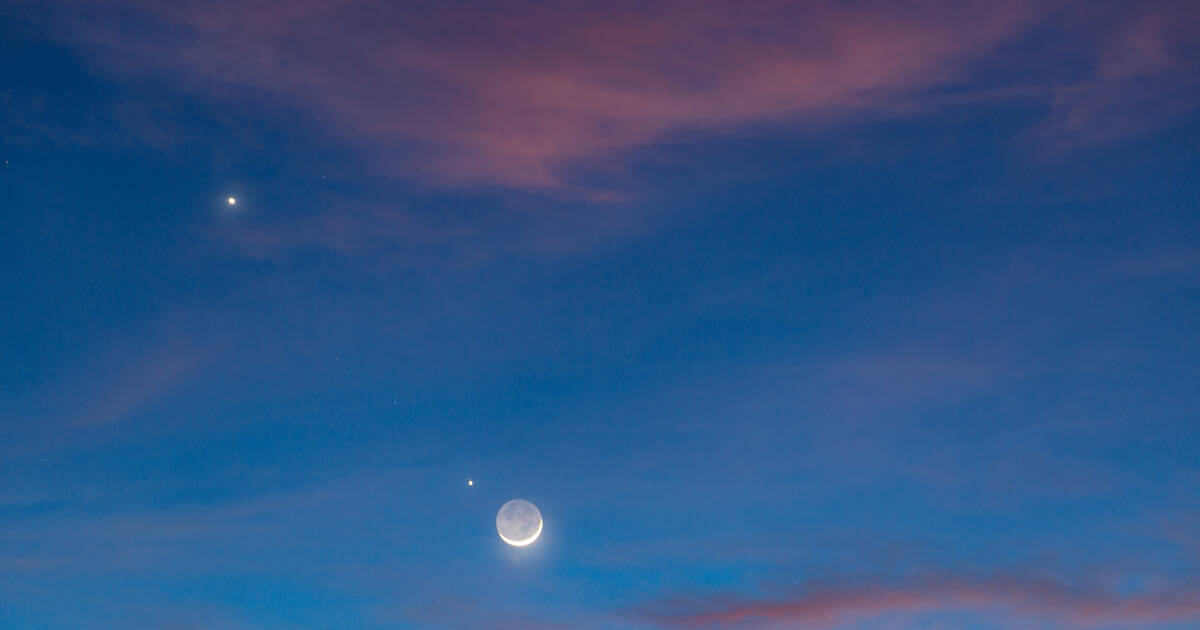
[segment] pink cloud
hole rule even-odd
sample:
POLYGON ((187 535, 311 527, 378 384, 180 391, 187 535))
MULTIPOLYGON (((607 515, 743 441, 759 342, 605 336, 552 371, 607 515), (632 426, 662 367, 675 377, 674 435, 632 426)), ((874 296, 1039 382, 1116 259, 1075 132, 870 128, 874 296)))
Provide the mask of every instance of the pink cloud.
POLYGON ((793 627, 815 630, 840 627, 853 622, 929 612, 974 611, 1002 619, 1029 618, 1064 622, 1083 629, 1130 623, 1140 625, 1200 620, 1200 591, 1193 587, 1160 592, 1120 593, 1114 590, 1075 588, 1047 579, 1009 576, 974 578, 960 576, 920 579, 903 583, 817 584, 794 596, 774 599, 744 599, 737 597, 719 597, 704 603, 680 601, 661 601, 647 617, 665 628, 793 627))
MULTIPOLYGON (((100 71, 155 85, 153 95, 107 115, 128 133, 113 139, 39 124, 35 105, 0 96, 18 136, 55 136, 64 142, 138 142, 160 147, 207 142, 207 134, 170 122, 182 93, 225 105, 212 111, 255 146, 255 122, 269 119, 342 144, 367 163, 373 174, 450 187, 496 186, 591 202, 628 200, 626 169, 637 150, 682 136, 730 133, 752 124, 827 125, 853 118, 934 115, 965 105, 1020 102, 1045 105, 1047 114, 1024 137, 1054 152, 1150 131, 1196 105, 1197 50, 1187 35, 1200 27, 1200 10, 1169 0, 1142 3, 1012 2, 782 2, 682 1, 545 3, 509 0, 478 4, 423 1, 394 6, 381 2, 221 0, 79 2, 55 0, 37 12, 45 28, 81 50, 100 71), (1051 44, 1015 45, 1037 28, 1063 34, 1051 44), (1003 69, 1007 79, 981 78, 981 68, 1003 69)), ((471 260, 486 260, 497 252, 488 226, 423 222, 419 216, 382 201, 377 208, 336 206, 317 213, 269 223, 225 225, 214 234, 242 254, 270 260, 302 249, 386 257, 405 249, 465 248, 471 260)), ((511 210, 502 248, 556 255, 581 250, 605 238, 642 231, 655 219, 645 207, 631 213, 609 203, 603 212, 511 210)))
POLYGON ((572 183, 569 171, 577 165, 618 169, 621 154, 679 131, 719 132, 754 122, 789 120, 895 106, 906 95, 938 85, 962 73, 967 62, 1020 31, 1033 13, 1025 2, 909 3, 762 2, 751 5, 724 1, 547 5, 516 0, 473 9, 451 3, 416 3, 398 7, 313 0, 282 5, 260 1, 159 3, 127 0, 118 9, 79 7, 72 12, 82 21, 69 35, 111 70, 162 80, 209 97, 253 101, 263 107, 290 109, 318 119, 332 131, 370 146, 380 169, 446 185, 485 185, 592 193, 572 183))
POLYGON ((1052 149, 1062 150, 1121 138, 1152 130, 1197 105, 1196 93, 1200 86, 1197 64, 1200 52, 1194 44, 1194 33, 1200 26, 1200 7, 1167 3, 1147 3, 1145 11, 1101 38, 1092 70, 1081 78, 1052 86, 1048 92, 1050 116, 1030 131, 1030 137, 1052 149))
POLYGON ((207 327, 198 327, 199 320, 178 309, 137 330, 114 335, 105 341, 86 348, 48 382, 38 397, 41 401, 39 414, 43 421, 30 424, 28 429, 41 436, 39 448, 53 444, 62 445, 65 431, 101 430, 127 422, 144 413, 155 410, 199 379, 227 349, 223 337, 211 334, 207 327))
POLYGON ((215 351, 198 348, 187 340, 173 339, 164 345, 114 366, 104 366, 111 371, 99 377, 99 386, 93 387, 90 396, 75 398, 77 405, 68 415, 70 425, 78 427, 98 427, 122 422, 168 397, 190 379, 214 357, 215 351))

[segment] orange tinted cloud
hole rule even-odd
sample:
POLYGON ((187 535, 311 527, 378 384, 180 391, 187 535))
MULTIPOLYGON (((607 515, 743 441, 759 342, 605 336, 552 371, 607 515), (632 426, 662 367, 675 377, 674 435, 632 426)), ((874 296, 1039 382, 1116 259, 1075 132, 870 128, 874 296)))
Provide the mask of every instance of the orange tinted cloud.
POLYGON ((1144 628, 1148 624, 1200 620, 1200 588, 1126 594, 1105 590, 1072 588, 1054 581, 1016 577, 971 578, 947 577, 903 583, 878 583, 825 585, 817 586, 795 596, 776 599, 756 599, 718 598, 705 604, 664 602, 673 610, 649 614, 652 620, 665 627, 688 628, 723 628, 785 625, 815 630, 835 627, 861 620, 935 611, 966 611, 987 612, 998 619, 1031 618, 1066 622, 1076 627, 1088 628, 1132 623, 1144 628))

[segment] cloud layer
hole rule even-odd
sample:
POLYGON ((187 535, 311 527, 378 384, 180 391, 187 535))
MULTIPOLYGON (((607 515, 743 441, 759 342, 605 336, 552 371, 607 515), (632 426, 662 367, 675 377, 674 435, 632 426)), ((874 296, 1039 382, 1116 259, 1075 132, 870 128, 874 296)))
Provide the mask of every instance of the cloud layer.
POLYGON ((1020 98, 1043 104, 1049 115, 1031 135, 1070 146, 1148 130, 1192 106, 1196 55, 1186 33, 1200 21, 1198 11, 1166 1, 1127 6, 1090 3, 964 2, 757 2, 557 3, 553 6, 521 0, 482 3, 350 3, 316 0, 289 3, 125 0, 100 5, 65 0, 42 9, 39 19, 107 71, 138 77, 208 98, 247 105, 266 116, 285 113, 319 121, 323 130, 363 150, 379 171, 449 186, 498 186, 605 197, 613 192, 587 183, 585 174, 619 173, 626 153, 678 133, 721 133, 752 123, 832 120, 857 113, 881 114, 938 109, 964 100, 1020 98), (954 82, 958 93, 951 99, 929 99, 930 91, 954 82), (1069 70, 1047 75, 1049 66, 1069 70))
POLYGON ((459 3, 353 4, 318 0, 290 3, 286 9, 262 1, 160 3, 125 0, 121 12, 79 5, 70 12, 80 21, 68 36, 111 69, 168 81, 194 93, 230 99, 261 99, 265 107, 295 110, 324 121, 328 128, 375 147, 383 167, 444 184, 563 190, 573 187, 568 170, 581 164, 602 168, 611 158, 680 130, 719 131, 750 123, 900 106, 902 97, 953 77, 974 57, 1019 32, 1032 15, 1024 2, 895 3, 767 2, 748 5, 733 2, 569 3, 553 6, 516 0, 475 7, 459 3))
POLYGON ((1193 588, 1165 591, 1122 593, 1115 590, 1092 588, 1073 588, 1056 581, 1018 576, 973 577, 946 576, 918 579, 900 583, 883 581, 876 582, 817 584, 793 596, 774 599, 746 599, 735 596, 711 598, 705 605, 666 600, 648 617, 665 627, 682 628, 784 627, 814 630, 839 627, 864 620, 933 612, 973 611, 987 613, 993 619, 1036 619, 1057 621, 1084 628, 1110 627, 1116 624, 1134 624, 1140 626, 1200 619, 1200 593, 1193 588))

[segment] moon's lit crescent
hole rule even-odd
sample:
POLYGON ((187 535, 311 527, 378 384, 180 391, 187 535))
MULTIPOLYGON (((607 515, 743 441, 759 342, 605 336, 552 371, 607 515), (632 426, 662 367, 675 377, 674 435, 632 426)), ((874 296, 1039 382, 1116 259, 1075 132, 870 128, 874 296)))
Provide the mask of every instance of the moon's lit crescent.
POLYGON ((543 521, 539 519, 538 527, 534 534, 525 540, 515 541, 505 537, 503 533, 499 533, 500 538, 509 545, 520 547, 526 546, 536 541, 542 531, 543 525, 543 521))

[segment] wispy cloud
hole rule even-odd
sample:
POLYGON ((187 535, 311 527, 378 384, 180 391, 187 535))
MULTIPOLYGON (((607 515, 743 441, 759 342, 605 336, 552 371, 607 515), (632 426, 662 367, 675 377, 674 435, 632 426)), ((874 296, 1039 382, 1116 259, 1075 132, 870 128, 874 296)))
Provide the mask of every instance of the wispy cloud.
POLYGON ((607 206, 603 212, 582 212, 579 203, 527 203, 483 215, 454 216, 450 213, 383 204, 346 203, 327 199, 327 208, 309 214, 256 218, 206 227, 203 233, 222 248, 251 259, 280 260, 297 254, 317 252, 346 257, 360 257, 384 261, 389 269, 418 262, 427 269, 435 259, 453 260, 452 267, 471 267, 508 254, 557 257, 591 250, 596 244, 642 232, 657 219, 652 212, 636 212, 629 206, 607 206))
POLYGON ((29 393, 36 401, 26 413, 27 421, 11 426, 12 435, 18 438, 6 445, 12 454, 35 455, 45 448, 57 449, 70 444, 67 435, 90 439, 154 412, 204 378, 207 369, 223 358, 228 348, 225 337, 202 325, 202 319, 179 309, 138 329, 111 334, 107 339, 82 348, 42 386, 29 393))
MULTIPOLYGON (((369 471, 297 488, 288 488, 256 494, 234 489, 234 496, 202 503, 179 501, 162 508, 119 509, 97 514, 82 513, 76 504, 35 516, 38 526, 0 532, 0 565, 11 571, 53 575, 91 575, 120 570, 139 575, 171 575, 182 563, 220 570, 262 568, 282 559, 281 548, 290 553, 301 543, 296 537, 317 536, 331 525, 329 514, 336 514, 338 526, 347 521, 378 518, 372 499, 385 489, 401 487, 424 473, 415 468, 378 472, 369 471), (212 553, 216 544, 240 549, 239 553, 212 553), (278 529, 285 524, 292 538, 277 536, 278 529)), ((392 523, 386 535, 400 535, 407 527, 392 523)), ((139 488, 147 493, 155 488, 139 488)))
MULTIPOLYGON (((162 3, 134 0, 100 4, 56 0, 27 13, 47 30, 83 52, 92 68, 130 83, 156 85, 149 99, 122 104, 113 122, 159 148, 176 137, 199 143, 210 134, 171 130, 172 105, 155 100, 163 87, 222 105, 218 116, 239 140, 256 145, 253 119, 277 130, 304 120, 304 136, 341 144, 370 174, 456 190, 498 187, 548 196, 557 202, 626 200, 636 197, 629 168, 642 149, 682 138, 708 137, 762 124, 826 126, 850 119, 937 116, 958 106, 1018 102, 1043 106, 1046 115, 1021 137, 1052 153, 1151 131, 1194 107, 1199 56, 1187 36, 1200 24, 1200 13, 1183 3, 1160 0, 1123 8, 1120 3, 1030 2, 905 3, 737 2, 572 3, 551 5, 520 0, 475 4, 420 2, 398 5, 307 0, 282 6, 265 1, 162 3), (1070 33, 1068 45, 1046 43, 1045 32, 1070 33)), ((318 212, 295 212, 284 222, 220 230, 238 252, 270 260, 297 251, 384 255, 399 248, 437 248, 453 242, 471 256, 481 230, 435 227, 393 204, 366 208, 330 201, 318 212)), ((631 214, 606 211, 601 218, 594 213, 538 214, 509 236, 525 251, 569 253, 597 234, 637 232, 643 223, 631 214)), ((25 136, 44 128, 20 94, 0 94, 25 136)), ((101 131, 45 128, 44 133, 96 143, 101 131)), ((529 213, 510 212, 518 224, 529 213)))
MULTIPOLYGON (((608 194, 582 184, 571 171, 578 165, 619 169, 623 153, 681 131, 718 132, 749 123, 803 119, 827 120, 856 111, 906 111, 905 100, 950 81, 971 82, 976 62, 1040 22, 1057 20, 1058 29, 1074 33, 1088 70, 1076 77, 1045 77, 1042 84, 975 85, 985 95, 1018 93, 1045 100, 1052 113, 1033 133, 1084 142, 1117 137, 1162 124, 1172 113, 1194 106, 1195 51, 1186 44, 1200 16, 1184 3, 1151 2, 1131 12, 1089 2, 1087 12, 1073 2, 863 3, 737 3, 723 1, 546 5, 516 0, 481 6, 424 2, 396 6, 311 0, 282 6, 262 1, 159 3, 125 0, 100 6, 66 1, 54 27, 106 67, 122 74, 166 80, 185 91, 307 115, 371 153, 378 168, 430 182, 608 194)), ((1066 55, 1053 47, 1043 54, 1066 55)))
POLYGON ((129 0, 114 6, 68 5, 77 22, 67 35, 112 70, 138 76, 164 78, 183 89, 222 99, 268 99, 270 106, 302 111, 372 149, 380 166, 429 181, 453 185, 486 185, 593 193, 573 179, 569 169, 579 164, 613 166, 611 159, 679 130, 718 131, 745 124, 892 106, 899 96, 934 86, 961 73, 969 60, 1019 31, 1033 13, 1026 2, 970 2, 950 8, 941 3, 870 3, 849 8, 833 2, 805 3, 662 2, 645 5, 622 3, 557 5, 516 1, 478 8, 422 2, 398 7, 318 1, 292 3, 285 9, 266 2, 162 4, 129 0))
POLYGON ((111 370, 106 377, 99 379, 91 394, 80 399, 68 410, 69 424, 79 427, 93 427, 122 422, 138 412, 159 401, 181 386, 216 354, 212 348, 200 348, 183 339, 174 339, 129 360, 118 359, 118 365, 107 365, 101 369, 111 370))
POLYGON ((1127 18, 1130 23, 1114 29, 1100 38, 1092 68, 1080 78, 1053 86, 1049 91, 1050 116, 1030 131, 1030 138, 1053 150, 1060 151, 1117 139, 1156 129, 1197 104, 1195 95, 1200 87, 1200 52, 1193 43, 1195 29, 1200 23, 1200 9, 1193 5, 1149 3, 1144 13, 1127 18))
POLYGON ((224 226, 214 234, 234 247, 239 253, 252 258, 272 259, 297 251, 313 250, 345 255, 365 255, 385 253, 396 248, 436 246, 469 236, 473 231, 465 227, 431 227, 418 222, 414 217, 400 209, 377 207, 337 208, 337 210, 284 221, 250 226, 224 226))
POLYGON ((1200 619, 1200 589, 1190 586, 1161 590, 1126 592, 1100 587, 1077 587, 1046 578, 1012 575, 982 577, 960 576, 927 577, 898 581, 874 580, 815 583, 790 596, 757 599, 731 595, 708 596, 703 602, 683 599, 665 599, 650 605, 645 617, 665 628, 704 628, 783 627, 813 630, 835 628, 870 619, 896 618, 919 613, 974 611, 1008 627, 1023 627, 1020 619, 1064 622, 1080 628, 1110 627, 1115 624, 1151 625, 1200 619))

